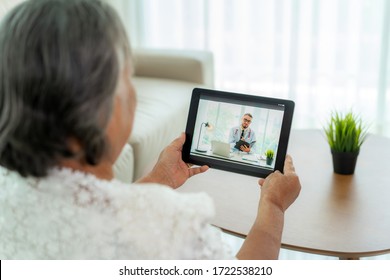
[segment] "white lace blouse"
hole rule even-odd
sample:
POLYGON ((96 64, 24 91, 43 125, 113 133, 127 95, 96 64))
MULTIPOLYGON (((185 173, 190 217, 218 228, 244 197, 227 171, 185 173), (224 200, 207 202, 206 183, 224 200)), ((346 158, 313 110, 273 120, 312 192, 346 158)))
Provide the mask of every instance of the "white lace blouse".
POLYGON ((125 184, 116 180, 108 181, 100 180, 93 176, 67 169, 53 169, 45 179, 25 178, 0 167, 0 259, 217 259, 234 258, 229 248, 222 240, 220 231, 208 223, 214 214, 213 202, 206 194, 181 194, 167 187, 155 184, 125 184))

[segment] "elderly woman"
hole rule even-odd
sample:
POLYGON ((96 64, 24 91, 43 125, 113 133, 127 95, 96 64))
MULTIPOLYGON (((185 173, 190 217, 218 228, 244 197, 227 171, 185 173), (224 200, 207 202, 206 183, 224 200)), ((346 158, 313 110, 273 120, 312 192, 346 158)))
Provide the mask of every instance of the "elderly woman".
MULTIPOLYGON (((76 0, 38 0, 24 2, 11 11, 2 22, 0 32, 0 259, 222 259, 236 257, 221 240, 220 231, 208 224, 213 212, 213 202, 204 194, 180 194, 174 191, 190 177, 207 170, 207 166, 189 168, 181 159, 181 149, 185 139, 184 133, 164 150, 152 172, 135 184, 125 184, 113 179, 113 165, 131 133, 136 103, 135 92, 131 82, 132 69, 130 49, 123 26, 114 11, 102 1, 76 0)), ((291 159, 287 157, 284 175, 278 172, 259 182, 262 187, 258 216, 242 247, 237 254, 236 258, 277 258, 280 247, 284 212, 299 194, 300 186, 291 159)))

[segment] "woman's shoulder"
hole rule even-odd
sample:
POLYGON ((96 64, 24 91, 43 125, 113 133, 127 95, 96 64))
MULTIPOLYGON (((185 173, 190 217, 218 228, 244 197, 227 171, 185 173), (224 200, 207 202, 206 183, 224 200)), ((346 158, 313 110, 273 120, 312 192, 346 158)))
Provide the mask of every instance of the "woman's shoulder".
POLYGON ((126 197, 132 201, 133 205, 140 206, 147 205, 149 211, 155 211, 157 214, 162 212, 166 215, 171 216, 184 216, 193 218, 198 217, 202 219, 211 219, 215 214, 214 205, 210 196, 204 192, 194 193, 183 193, 164 185, 156 184, 139 184, 135 183, 131 184, 125 184, 116 180, 111 182, 115 189, 112 193, 117 199, 128 206, 128 201, 126 197))
POLYGON ((220 231, 209 224, 215 213, 212 200, 206 193, 181 193, 166 186, 155 184, 133 184, 128 186, 130 193, 135 196, 135 200, 131 195, 127 196, 131 200, 119 199, 120 204, 116 205, 122 210, 117 212, 116 221, 124 227, 127 227, 133 233, 130 238, 128 231, 119 231, 118 235, 124 240, 131 238, 133 242, 124 242, 124 244, 133 243, 142 244, 142 250, 148 252, 148 256, 154 258, 168 259, 172 258, 177 259, 199 259, 230 258, 231 254, 228 248, 224 244, 221 239, 220 231))
POLYGON ((93 175, 65 168, 56 168, 50 171, 48 177, 39 179, 35 178, 26 178, 21 176, 15 172, 0 167, 0 184, 7 187, 3 188, 1 192, 9 192, 7 196, 13 194, 19 193, 34 192, 38 195, 44 195, 53 199, 65 200, 70 199, 74 202, 89 204, 104 202, 108 202, 112 206, 123 207, 128 208, 147 204, 150 209, 158 209, 165 208, 190 213, 193 209, 197 209, 197 213, 209 216, 214 214, 214 207, 211 199, 206 193, 181 193, 166 186, 158 184, 149 184, 127 183, 122 182, 116 179, 110 180, 101 180, 93 175))
MULTIPOLYGON (((16 221, 13 217, 16 213, 23 218, 23 224, 14 225, 24 232, 27 230, 31 240, 37 239, 43 227, 48 232, 44 238, 51 239, 50 233, 56 232, 53 228, 61 228, 61 233, 80 236, 89 236, 89 242, 103 245, 90 247, 86 246, 84 240, 69 246, 73 253, 62 252, 63 256, 72 258, 78 254, 83 257, 116 258, 213 258, 224 256, 224 250, 217 232, 209 224, 214 214, 214 207, 211 199, 206 193, 181 193, 166 186, 155 184, 127 184, 114 179, 110 181, 101 180, 91 175, 64 169, 51 172, 49 177, 42 180, 37 180, 19 177, 12 172, 1 172, 0 181, 13 182, 13 186, 1 188, 9 193, 0 195, 0 202, 7 197, 8 204, 0 205, 0 209, 4 208, 9 215, 3 215, 8 224, 16 221), (116 249, 110 253, 105 254, 95 251, 102 248, 111 248, 112 236, 115 236, 116 249), (39 228, 36 226, 37 222, 36 217, 40 217, 39 228), (61 221, 67 221, 65 228, 61 221), (90 234, 92 231, 99 234, 90 234)), ((9 239, 16 244, 25 244, 26 240, 15 240, 13 232, 9 231, 9 239)))

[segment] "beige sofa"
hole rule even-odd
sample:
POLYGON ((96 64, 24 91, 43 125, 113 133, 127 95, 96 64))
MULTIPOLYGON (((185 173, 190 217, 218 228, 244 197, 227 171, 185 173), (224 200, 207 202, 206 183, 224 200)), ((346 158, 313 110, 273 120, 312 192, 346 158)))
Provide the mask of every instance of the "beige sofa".
POLYGON ((131 182, 140 178, 153 165, 161 151, 165 147, 185 130, 191 94, 194 87, 213 88, 213 59, 211 53, 204 51, 144 50, 134 50, 135 74, 133 80, 137 94, 137 106, 133 130, 128 142, 114 167, 115 177, 126 182, 131 182))

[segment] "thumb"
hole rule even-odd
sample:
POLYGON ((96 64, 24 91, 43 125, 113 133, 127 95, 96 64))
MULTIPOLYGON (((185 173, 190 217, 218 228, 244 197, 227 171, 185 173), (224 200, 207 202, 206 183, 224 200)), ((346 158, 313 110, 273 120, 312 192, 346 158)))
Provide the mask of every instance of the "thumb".
POLYGON ((264 186, 263 185, 265 181, 265 179, 264 178, 260 178, 258 182, 260 186, 264 186))
POLYGON ((174 140, 173 141, 171 144, 173 146, 178 150, 181 150, 183 145, 184 145, 186 137, 185 133, 183 131, 180 136, 174 140))

